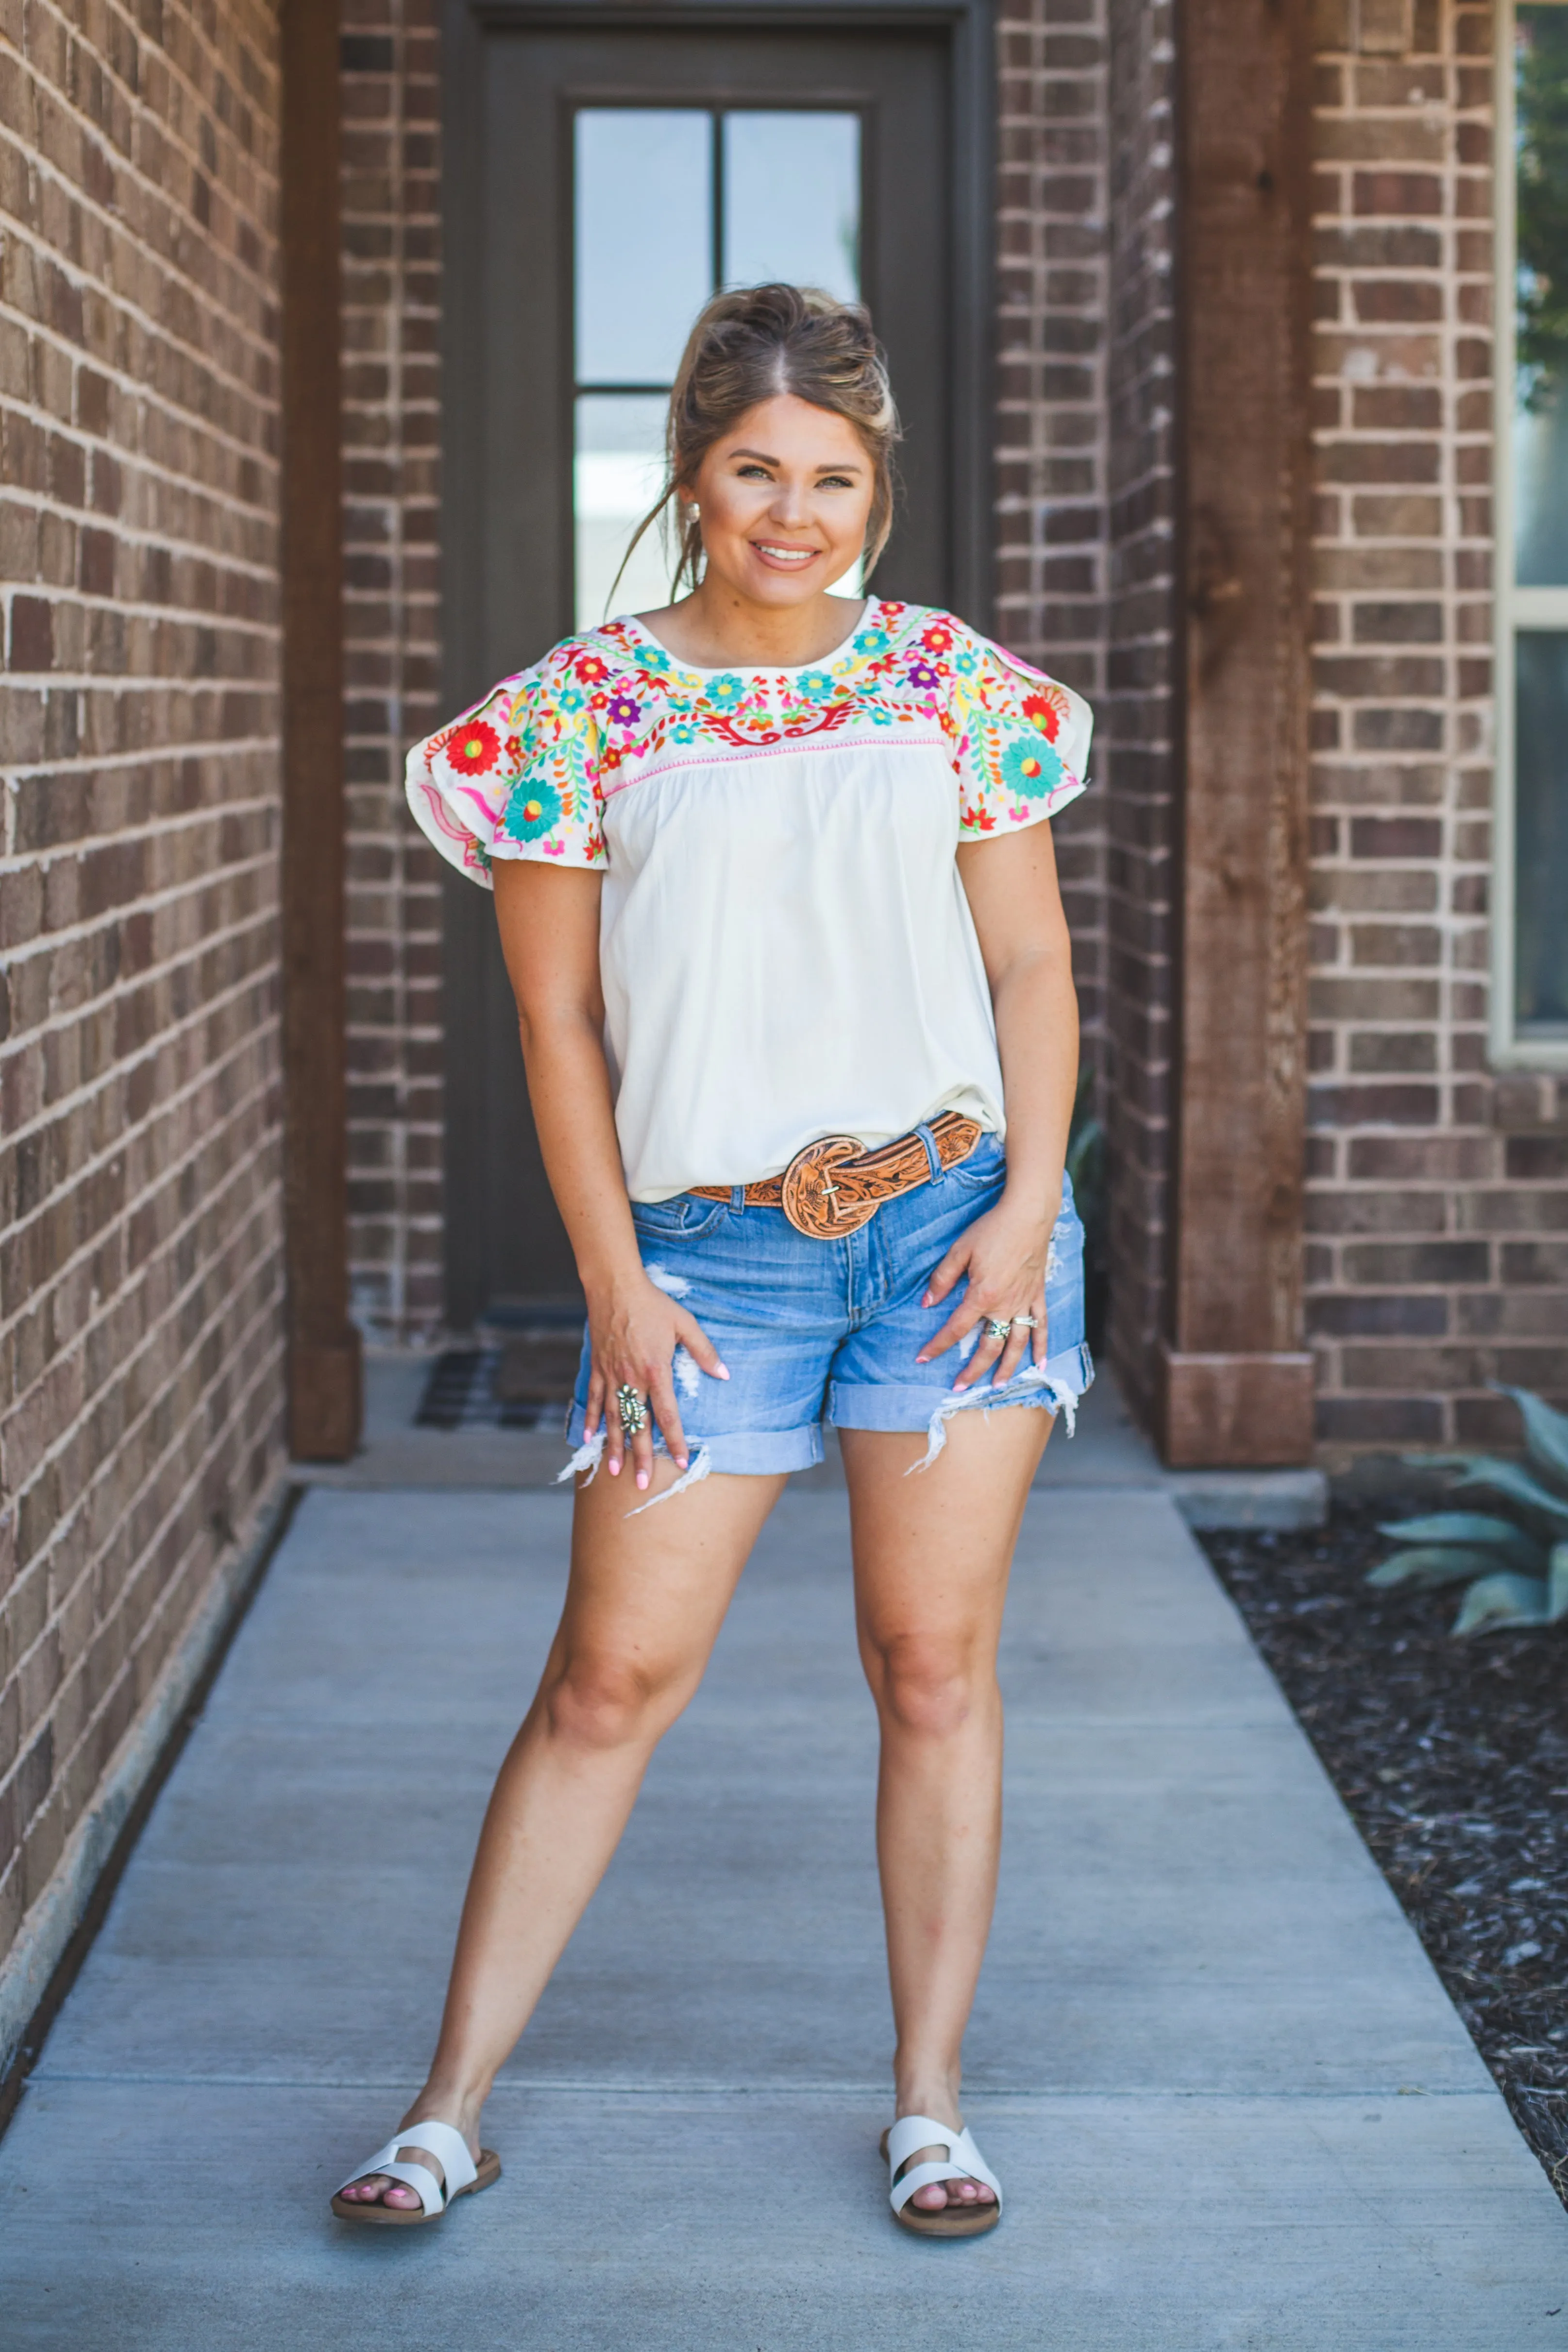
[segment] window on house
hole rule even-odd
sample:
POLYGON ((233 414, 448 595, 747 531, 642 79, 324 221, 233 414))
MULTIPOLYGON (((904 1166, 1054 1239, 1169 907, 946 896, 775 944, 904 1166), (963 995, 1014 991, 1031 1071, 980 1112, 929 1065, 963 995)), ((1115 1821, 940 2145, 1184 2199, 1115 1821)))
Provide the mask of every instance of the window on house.
MULTIPOLYGON (((716 287, 779 279, 819 286, 844 299, 858 294, 861 222, 861 122, 857 113, 823 110, 581 108, 575 117, 574 548, 576 625, 587 628, 603 619, 612 593, 617 611, 645 609, 669 601, 669 562, 656 528, 643 536, 614 588, 632 533, 662 487, 665 404, 693 316, 716 287)), ((841 593, 858 593, 852 577, 839 583, 841 593)))
POLYGON ((1500 353, 1498 441, 1498 751, 1493 1045, 1499 1061, 1568 1064, 1568 0, 1518 0, 1504 15, 1499 97, 1500 353))

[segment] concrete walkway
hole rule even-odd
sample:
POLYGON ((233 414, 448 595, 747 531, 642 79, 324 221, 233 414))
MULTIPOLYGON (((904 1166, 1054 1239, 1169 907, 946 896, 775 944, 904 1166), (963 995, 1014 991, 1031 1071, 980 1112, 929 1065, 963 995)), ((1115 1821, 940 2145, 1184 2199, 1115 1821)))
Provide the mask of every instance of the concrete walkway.
POLYGON ((843 1497, 828 1486, 787 1494, 747 1573, 706 1685, 658 1756, 630 1835, 486 2116, 506 2178, 429 2232, 350 2232, 325 2213, 329 2188, 391 2127, 427 2054, 471 1846, 490 1779, 540 1664, 560 1594, 570 1504, 555 1492, 313 1491, 301 1507, 0 2150, 0 2337, 7 2350, 497 2352, 1495 2352, 1568 2344, 1568 2225, 1449 2004, 1170 1500, 1156 1483, 1088 1485, 1065 1447, 1062 1472, 1031 1501, 1005 1641, 1010 1760, 1003 1897, 968 2047, 969 2116, 1009 2195, 1002 2229, 978 2244, 919 2245, 891 2224, 874 2142, 887 2117, 889 2028, 871 1832, 874 1726, 852 1650, 843 1497))

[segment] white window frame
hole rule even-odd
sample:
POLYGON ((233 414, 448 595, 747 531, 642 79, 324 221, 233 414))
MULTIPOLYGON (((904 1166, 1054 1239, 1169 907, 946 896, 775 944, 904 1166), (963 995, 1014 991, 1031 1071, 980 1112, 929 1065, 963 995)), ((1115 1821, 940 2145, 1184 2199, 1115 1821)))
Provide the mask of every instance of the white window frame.
MULTIPOLYGON (((1568 1071, 1568 1040, 1516 1028, 1515 773, 1515 639, 1521 629, 1568 630, 1568 587, 1521 588, 1515 584, 1513 446, 1515 362, 1514 313, 1516 216, 1515 0, 1498 0, 1495 119, 1494 605, 1494 772, 1491 894, 1490 1058, 1496 1067, 1568 1071)), ((1533 0, 1533 5, 1568 5, 1568 0, 1533 0)))

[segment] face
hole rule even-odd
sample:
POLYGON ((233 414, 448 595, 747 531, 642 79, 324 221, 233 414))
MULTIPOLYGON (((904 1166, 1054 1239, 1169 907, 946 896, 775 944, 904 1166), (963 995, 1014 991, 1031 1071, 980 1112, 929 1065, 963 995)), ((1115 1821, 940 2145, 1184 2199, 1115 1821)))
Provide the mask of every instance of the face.
POLYGON ((770 398, 750 411, 706 452, 694 481, 683 488, 698 505, 709 580, 721 582, 749 601, 777 608, 800 604, 828 588, 850 569, 862 550, 875 486, 872 461, 855 428, 846 419, 786 394, 770 398))

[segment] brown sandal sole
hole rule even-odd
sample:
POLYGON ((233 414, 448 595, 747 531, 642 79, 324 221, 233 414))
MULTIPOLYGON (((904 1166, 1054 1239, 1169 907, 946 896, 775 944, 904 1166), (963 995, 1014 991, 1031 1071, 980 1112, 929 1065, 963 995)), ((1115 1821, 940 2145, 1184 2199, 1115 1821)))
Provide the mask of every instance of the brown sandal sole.
MULTIPOLYGON (((986 2233, 998 2225, 1001 2215, 1000 2200, 987 2207, 950 2209, 929 2212, 906 2205, 892 2214, 898 2225, 914 2234, 930 2237, 956 2238, 986 2233)), ((887 2162, 889 2132, 884 2129, 879 2146, 883 2161, 887 2162)))
MULTIPOLYGON (((465 2188, 455 2192, 436 2213, 392 2209, 379 2203, 347 2202, 339 2192, 330 2200, 332 2214, 342 2220, 374 2226, 417 2226, 442 2219, 457 2199, 490 2188, 501 2175, 501 2161, 496 2151, 481 2150, 476 2179, 465 2188)), ((411 2138, 407 2145, 419 2144, 411 2138)))

